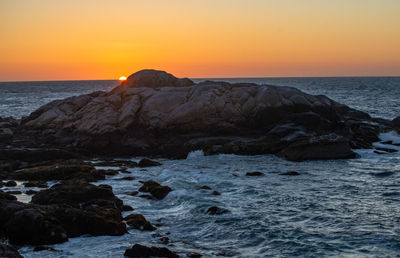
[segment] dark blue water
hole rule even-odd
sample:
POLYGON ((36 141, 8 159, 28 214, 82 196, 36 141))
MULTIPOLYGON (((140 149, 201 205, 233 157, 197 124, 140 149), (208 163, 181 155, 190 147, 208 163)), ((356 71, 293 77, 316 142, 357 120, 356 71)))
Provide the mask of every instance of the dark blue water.
MULTIPOLYGON (((183 256, 192 252, 202 253, 206 258, 221 255, 238 257, 400 257, 400 153, 377 155, 371 150, 357 150, 361 158, 349 160, 290 162, 272 155, 246 156, 227 155, 203 156, 200 151, 191 153, 187 160, 159 160, 163 166, 150 168, 145 172, 135 168, 129 170, 136 181, 120 181, 110 177, 96 184, 110 184, 117 196, 154 224, 161 223, 156 232, 141 232, 130 228, 129 233, 119 237, 107 236, 95 237, 85 236, 71 239, 65 243, 52 246, 61 252, 43 251, 39 253, 33 252, 33 247, 21 247, 20 252, 27 257, 122 257, 125 249, 136 243, 161 246, 156 234, 170 237, 170 243, 167 247, 183 256), (165 199, 158 201, 149 200, 127 195, 126 192, 137 190, 141 185, 138 180, 153 179, 174 189, 165 199), (229 213, 218 216, 206 215, 207 208, 214 205, 228 209, 229 213), (220 192, 220 196, 212 195, 210 191, 197 189, 204 184, 220 192), (246 177, 245 172, 260 171, 266 175, 260 177, 246 177), (283 176, 278 173, 297 170, 301 176, 283 176)), ((254 79, 223 79, 232 82, 247 81, 266 84, 294 86, 312 94, 323 94, 337 101, 379 117, 394 118, 400 114, 400 78, 276 78, 254 79)), ((98 90, 108 90, 117 85, 118 81, 75 81, 71 82, 0 83, 0 116, 24 116, 48 101, 98 90)), ((393 132, 380 135, 383 141, 391 140, 400 144, 400 136, 393 132)), ((23 194, 17 197, 22 201, 29 201, 30 197, 23 194)), ((21 184, 12 190, 24 188, 21 184)), ((400 150, 400 146, 390 146, 400 150)), ((376 144, 381 147, 388 146, 376 144)))

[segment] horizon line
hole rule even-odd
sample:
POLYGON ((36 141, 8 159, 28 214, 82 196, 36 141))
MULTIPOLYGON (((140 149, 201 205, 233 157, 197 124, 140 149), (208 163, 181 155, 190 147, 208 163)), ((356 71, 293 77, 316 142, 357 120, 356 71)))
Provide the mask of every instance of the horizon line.
MULTIPOLYGON (((270 79, 279 78, 375 78, 384 77, 391 78, 400 77, 400 73, 399 75, 350 75, 328 76, 250 76, 218 77, 176 77, 179 78, 188 78, 192 80, 211 79, 265 79, 272 78, 270 79)), ((119 81, 119 79, 115 79, 59 79, 51 80, 53 79, 45 80, 4 80, 6 81, 0 80, 0 83, 15 82, 61 82, 66 81, 64 82, 71 81, 119 81)))

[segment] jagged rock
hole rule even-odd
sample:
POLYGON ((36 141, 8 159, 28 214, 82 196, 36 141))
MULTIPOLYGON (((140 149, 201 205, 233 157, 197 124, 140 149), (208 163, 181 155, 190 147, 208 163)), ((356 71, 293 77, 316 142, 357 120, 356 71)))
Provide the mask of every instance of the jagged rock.
POLYGON ((131 214, 127 216, 123 219, 128 222, 126 223, 130 226, 131 226, 136 229, 144 231, 153 231, 156 229, 151 223, 147 221, 143 215, 139 214, 131 214))
POLYGON ((126 250, 124 254, 124 256, 132 257, 136 258, 147 257, 158 257, 175 258, 179 257, 177 254, 164 247, 157 247, 151 246, 153 247, 147 247, 139 244, 135 244, 132 248, 126 250))
POLYGON ((139 189, 139 191, 144 192, 149 192, 151 195, 160 200, 164 198, 172 189, 171 188, 167 186, 163 186, 156 182, 152 180, 142 182, 143 186, 139 189))
POLYGON ((7 258, 23 258, 15 247, 1 243, 0 244, 0 257, 7 258))

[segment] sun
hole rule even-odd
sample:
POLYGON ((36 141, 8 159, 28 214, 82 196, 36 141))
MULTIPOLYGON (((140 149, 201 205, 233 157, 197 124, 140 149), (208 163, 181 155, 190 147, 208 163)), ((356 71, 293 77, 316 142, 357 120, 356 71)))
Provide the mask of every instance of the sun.
POLYGON ((125 81, 127 78, 128 77, 122 76, 118 79, 121 81, 125 81))

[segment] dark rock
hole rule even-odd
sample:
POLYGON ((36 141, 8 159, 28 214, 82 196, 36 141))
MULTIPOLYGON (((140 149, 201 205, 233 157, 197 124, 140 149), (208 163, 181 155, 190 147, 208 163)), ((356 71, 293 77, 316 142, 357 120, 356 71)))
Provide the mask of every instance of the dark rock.
POLYGON ((43 205, 53 205, 52 214, 59 220, 66 230, 69 237, 79 236, 83 234, 100 235, 122 235, 127 232, 125 225, 122 221, 121 211, 124 210, 123 202, 114 195, 110 186, 104 185, 97 186, 79 181, 67 181, 62 184, 58 184, 53 186, 49 189, 41 191, 32 197, 32 203, 43 205))
POLYGON ((1 234, 9 240, 11 244, 25 245, 23 244, 36 245, 61 243, 67 241, 67 233, 60 222, 57 217, 48 212, 48 208, 35 205, 24 204, 16 201, 0 201, 0 224, 1 234))
POLYGON ((50 251, 56 251, 53 247, 41 245, 37 246, 34 246, 36 247, 32 250, 35 252, 47 250, 50 251))
POLYGON ((23 184, 25 185, 23 186, 27 187, 31 187, 46 188, 48 187, 46 182, 44 181, 30 181, 23 184))
POLYGON ((100 171, 95 169, 94 166, 79 160, 65 160, 67 161, 57 162, 50 165, 40 166, 22 169, 18 170, 13 173, 13 177, 18 180, 46 181, 51 180, 61 180, 76 179, 80 179, 84 180, 88 182, 100 180, 105 180, 105 175, 100 171))
MULTIPOLYGON (((133 168, 138 166, 138 163, 133 161, 125 160, 110 160, 106 161, 103 161, 92 163, 94 166, 109 166, 124 167, 128 167, 133 168)), ((126 171, 126 168, 125 169, 126 171)))
POLYGON ((10 187, 14 187, 17 186, 17 183, 14 181, 9 181, 5 183, 4 182, 4 186, 10 187))
POLYGON ((313 138, 308 140, 300 141, 291 144, 287 147, 278 153, 278 155, 292 161, 314 160, 321 159, 334 159, 355 158, 356 154, 351 150, 349 143, 344 137, 338 136, 334 134, 331 134, 313 138))
POLYGON ((215 195, 221 195, 221 193, 217 191, 213 191, 212 194, 215 195))
POLYGON ((248 172, 247 171, 246 176, 262 176, 265 174, 261 172, 248 172))
POLYGON ((140 160, 138 164, 139 167, 147 167, 158 166, 162 165, 161 163, 145 158, 144 158, 140 160))
POLYGON ((147 247, 139 244, 135 244, 132 248, 126 250, 124 254, 125 256, 137 258, 144 257, 158 257, 175 258, 179 257, 177 254, 164 247, 157 247, 151 246, 153 247, 147 247))
POLYGON ((17 190, 15 191, 7 191, 8 194, 13 194, 14 195, 23 193, 22 192, 17 190))
POLYGON ((156 182, 152 180, 147 180, 149 181, 140 182, 144 184, 143 185, 140 189, 139 187, 139 191, 144 192, 150 192, 150 194, 159 200, 163 199, 172 189, 171 188, 167 186, 163 186, 156 182))
POLYGON ((135 180, 135 177, 129 176, 125 176, 127 177, 118 178, 114 180, 122 180, 120 181, 125 180, 130 181, 135 180))
POLYGON ((122 211, 133 211, 134 210, 133 207, 132 207, 129 205, 123 205, 122 207, 122 211))
POLYGON ((398 152, 398 150, 387 148, 375 148, 376 150, 381 151, 388 153, 391 153, 398 152))
POLYGON ((168 237, 162 237, 159 239, 157 240, 163 244, 167 245, 169 242, 170 241, 168 237))
POLYGON ((202 255, 197 253, 190 253, 188 256, 191 258, 198 258, 202 257, 202 255))
POLYGON ((208 209, 206 213, 213 215, 219 215, 224 214, 229 212, 229 210, 222 208, 220 208, 216 206, 213 206, 209 208, 208 209))
POLYGON ((143 231, 153 231, 156 229, 151 223, 147 221, 143 215, 139 214, 131 214, 124 218, 124 220, 128 222, 126 223, 130 226, 131 226, 136 229, 143 231))
POLYGON ((212 188, 206 185, 202 185, 204 186, 199 187, 199 189, 210 190, 212 190, 212 188))
POLYGON ((151 195, 145 194, 141 195, 138 196, 138 197, 150 200, 156 200, 156 198, 151 195))
POLYGON ((113 90, 125 90, 128 88, 151 87, 151 88, 166 87, 179 87, 190 86, 194 84, 191 80, 187 78, 179 79, 171 74, 161 71, 150 69, 146 69, 137 72, 129 76, 126 81, 124 81, 121 85, 113 90))
POLYGON ((282 175, 297 176, 301 174, 295 171, 290 171, 281 173, 279 174, 282 175))
POLYGON ((384 172, 372 173, 373 176, 381 178, 382 177, 387 177, 391 176, 395 174, 395 172, 391 171, 388 171, 384 172))
POLYGON ((38 191, 32 190, 28 190, 24 193, 28 195, 33 195, 37 193, 38 193, 38 191))
POLYGON ((113 194, 111 186, 106 185, 102 185, 96 186, 88 183, 76 181, 66 181, 65 183, 53 185, 51 188, 41 191, 32 197, 32 203, 44 205, 57 204, 66 204, 78 208, 82 207, 82 203, 95 203, 99 200, 103 201, 102 206, 115 207, 122 211, 123 202, 119 199, 113 194))
POLYGON ((126 193, 128 195, 135 196, 140 192, 136 191, 134 191, 126 193))
POLYGON ((395 127, 400 128, 400 116, 397 117, 392 120, 392 123, 395 127))
POLYGON ((7 258, 23 258, 15 247, 1 243, 0 244, 0 257, 7 258))
POLYGON ((6 192, 4 192, 0 190, 0 202, 1 200, 8 201, 17 200, 17 198, 13 195, 10 194, 6 192))

